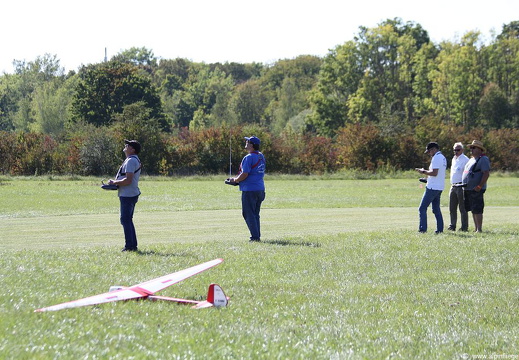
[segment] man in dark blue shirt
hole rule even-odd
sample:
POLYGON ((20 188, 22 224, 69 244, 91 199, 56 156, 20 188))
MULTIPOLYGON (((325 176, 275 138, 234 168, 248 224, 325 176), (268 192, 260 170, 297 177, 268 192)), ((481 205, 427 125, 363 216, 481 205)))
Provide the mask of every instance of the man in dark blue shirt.
POLYGON ((242 214, 251 234, 250 241, 255 242, 260 241, 261 234, 260 229, 260 211, 261 205, 265 197, 265 192, 264 177, 266 164, 264 155, 259 151, 260 139, 255 136, 250 137, 245 137, 246 142, 245 149, 248 153, 242 160, 238 174, 236 177, 229 179, 231 181, 239 184, 240 191, 242 191, 242 214))

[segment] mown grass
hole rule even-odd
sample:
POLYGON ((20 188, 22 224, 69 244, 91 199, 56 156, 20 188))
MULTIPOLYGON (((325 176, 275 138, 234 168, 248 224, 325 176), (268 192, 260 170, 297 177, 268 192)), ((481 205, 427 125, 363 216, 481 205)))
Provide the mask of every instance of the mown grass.
MULTIPOLYGON (((417 208, 422 191, 414 179, 316 181, 281 177, 269 179, 266 203, 262 212, 264 242, 249 245, 236 188, 223 186, 220 179, 144 179, 135 219, 142 252, 132 254, 120 253, 122 231, 118 222, 118 204, 114 193, 102 192, 94 179, 4 181, 0 201, 0 228, 2 247, 0 251, 0 358, 13 359, 95 358, 114 359, 219 358, 300 359, 470 358, 476 355, 519 354, 518 275, 519 194, 516 178, 492 177, 486 199, 484 233, 417 234, 417 208), (33 313, 38 308, 106 291, 110 285, 131 285, 219 257, 226 259, 220 266, 164 290, 161 294, 197 299, 204 298, 208 283, 218 282, 232 299, 229 308, 200 310, 168 303, 138 302, 116 303, 49 313, 33 313)), ((446 195, 442 201, 444 217, 448 218, 446 195)))

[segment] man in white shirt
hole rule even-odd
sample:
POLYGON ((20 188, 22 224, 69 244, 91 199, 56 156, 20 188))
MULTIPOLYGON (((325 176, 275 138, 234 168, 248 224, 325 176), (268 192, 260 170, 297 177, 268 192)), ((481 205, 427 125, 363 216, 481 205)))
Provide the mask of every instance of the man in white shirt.
POLYGON ((457 210, 459 206, 460 216, 461 214, 461 226, 460 231, 468 231, 468 214, 465 208, 464 201, 463 188, 461 187, 462 183, 462 177, 465 166, 470 159, 463 153, 463 144, 460 142, 456 142, 453 146, 454 155, 452 159, 450 174, 451 190, 450 188, 449 199, 450 223, 448 230, 455 231, 457 222, 457 210))
POLYGON ((415 169, 415 170, 422 174, 427 175, 427 181, 426 188, 419 209, 419 232, 423 233, 427 232, 427 209, 430 204, 432 204, 432 210, 435 216, 437 225, 435 234, 443 233, 444 224, 440 206, 440 202, 441 194, 445 186, 445 178, 447 163, 445 156, 441 152, 439 146, 436 142, 429 142, 424 153, 430 155, 432 158, 428 171, 423 168, 415 169))

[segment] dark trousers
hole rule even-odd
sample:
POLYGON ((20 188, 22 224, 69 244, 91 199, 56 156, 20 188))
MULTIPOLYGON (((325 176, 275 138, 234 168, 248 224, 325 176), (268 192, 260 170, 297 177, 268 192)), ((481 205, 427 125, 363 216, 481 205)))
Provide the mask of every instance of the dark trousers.
POLYGON ((265 197, 265 191, 242 191, 242 213, 251 235, 250 240, 260 240, 261 235, 260 228, 260 211, 261 205, 265 197))
POLYGON ((451 228, 455 229, 457 224, 457 213, 459 208, 460 213, 461 217, 461 229, 465 231, 468 229, 468 214, 465 208, 464 193, 464 189, 459 186, 452 186, 450 190, 449 197, 450 224, 451 228))
POLYGON ((119 197, 120 201, 120 221, 123 227, 125 238, 125 248, 130 249, 137 249, 137 238, 135 228, 133 222, 133 217, 135 206, 138 201, 139 195, 134 197, 119 197))

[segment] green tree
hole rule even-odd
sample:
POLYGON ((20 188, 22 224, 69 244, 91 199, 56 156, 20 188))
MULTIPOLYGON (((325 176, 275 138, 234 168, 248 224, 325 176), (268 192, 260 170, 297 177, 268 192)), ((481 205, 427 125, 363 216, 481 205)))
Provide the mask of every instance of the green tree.
POLYGON ((252 78, 260 77, 263 70, 263 65, 259 63, 242 64, 234 62, 227 62, 222 64, 220 63, 216 63, 210 64, 211 71, 215 71, 217 69, 224 72, 226 75, 230 75, 236 84, 242 83, 247 81, 252 78))
POLYGON ((32 106, 32 112, 35 121, 31 124, 30 129, 32 131, 50 134, 58 135, 64 131, 70 119, 69 107, 71 103, 75 87, 77 83, 78 76, 74 75, 66 79, 62 77, 53 79, 44 83, 36 88, 33 93, 32 106))
POLYGON ((310 100, 312 113, 307 119, 307 129, 323 135, 330 136, 347 121, 348 107, 347 103, 350 97, 356 92, 363 75, 363 70, 360 54, 355 41, 350 41, 338 46, 329 53, 324 59, 315 90, 310 93, 310 100))
POLYGON ((496 41, 485 49, 487 54, 488 64, 487 63, 489 81, 496 84, 503 92, 509 104, 510 116, 510 120, 507 125, 502 126, 519 127, 519 20, 503 26, 503 32, 497 36, 496 41))
POLYGON ((32 103, 35 90, 39 87, 43 87, 45 83, 55 81, 53 80, 63 78, 63 69, 60 65, 56 55, 45 54, 44 56, 39 56, 33 61, 28 62, 16 60, 13 63, 15 70, 15 74, 5 76, 0 86, 0 115, 2 119, 0 123, 4 129, 15 129, 21 131, 28 131, 33 123, 36 121, 32 108, 32 103))
POLYGON ((118 145, 115 155, 122 156, 123 139, 134 139, 140 142, 142 147, 139 157, 143 165, 143 172, 150 174, 159 174, 164 148, 161 135, 161 126, 159 120, 153 117, 153 113, 146 103, 141 101, 124 106, 121 113, 114 114, 113 119, 113 126, 110 128, 114 131, 114 135, 118 145))
POLYGON ((309 55, 297 56, 295 59, 288 59, 280 60, 265 69, 261 77, 261 81, 266 88, 271 91, 275 91, 281 87, 286 78, 292 79, 300 90, 305 91, 312 89, 315 84, 323 62, 321 58, 309 55))
POLYGON ((434 114, 435 106, 432 96, 432 82, 429 76, 430 73, 436 70, 436 58, 439 51, 435 45, 431 43, 426 43, 417 51, 413 59, 414 77, 412 82, 414 111, 415 117, 420 118, 427 115, 434 114))
POLYGON ((498 35, 498 39, 503 39, 514 38, 519 39, 519 21, 516 20, 509 23, 503 25, 501 34, 498 35))
POLYGON ((250 80, 237 86, 234 91, 230 106, 237 118, 239 124, 265 124, 265 113, 269 100, 265 90, 257 80, 250 80))
POLYGON ((77 122, 82 121, 99 126, 111 125, 113 114, 122 113, 125 106, 138 102, 143 102, 150 111, 151 117, 158 120, 162 130, 169 130, 169 126, 166 122, 164 117, 160 98, 156 89, 151 83, 150 78, 138 74, 138 68, 129 64, 112 61, 106 63, 90 65, 82 68, 79 73, 79 80, 71 107, 72 119, 77 122))
POLYGON ((87 125, 83 132, 82 144, 79 150, 79 158, 81 169, 81 175, 96 176, 114 176, 121 162, 121 154, 123 145, 117 143, 113 133, 105 128, 92 127, 87 125), (90 131, 84 131, 88 129, 90 131))
POLYGON ((419 49, 429 43, 428 33, 419 25, 411 22, 403 23, 401 19, 387 20, 375 28, 366 28, 362 27, 358 39, 358 46, 364 73, 357 92, 348 101, 349 108, 348 117, 351 122, 380 122, 382 114, 390 114, 392 118, 396 118, 408 122, 414 117, 413 98, 413 82, 415 75, 414 66, 414 58, 419 49))
POLYGON ((435 113, 443 120, 457 125, 470 126, 476 126, 478 117, 478 105, 485 82, 485 75, 484 60, 479 49, 481 45, 479 32, 467 32, 459 44, 444 42, 437 58, 437 70, 432 71, 430 75, 433 85, 432 93, 436 108, 435 113))
POLYGON ((202 128, 216 124, 228 123, 233 120, 228 107, 233 89, 234 82, 231 76, 226 74, 217 67, 213 72, 208 65, 199 65, 201 66, 191 68, 189 76, 181 85, 180 80, 176 75, 168 75, 167 79, 175 80, 174 88, 170 86, 166 94, 163 95, 163 100, 167 104, 166 109, 171 116, 174 126, 181 127, 189 126, 197 113, 197 119, 192 124, 198 128, 202 128))
POLYGON ((111 61, 113 61, 132 64, 137 66, 148 67, 153 67, 157 66, 157 58, 154 56, 153 51, 144 47, 132 47, 132 48, 124 50, 112 57, 111 61))
POLYGON ((271 128, 274 133, 279 134, 283 131, 289 121, 303 111, 308 106, 305 95, 305 92, 299 90, 295 80, 292 78, 285 78, 281 87, 277 89, 276 94, 277 101, 274 101, 271 105, 273 108, 273 114, 271 128))
POLYGON ((357 37, 332 51, 324 60, 316 90, 312 93, 311 100, 313 113, 308 120, 309 129, 328 136, 333 135, 335 131, 346 123, 367 122, 379 123, 383 116, 389 115, 389 119, 408 122, 415 117, 413 85, 416 74, 415 57, 419 50, 430 42, 427 32, 418 24, 411 22, 404 23, 398 19, 387 20, 374 28, 361 27, 357 37))
POLYGON ((268 109, 270 124, 270 128, 277 134, 281 133, 289 121, 311 107, 309 100, 310 91, 316 84, 322 63, 321 59, 315 56, 307 55, 288 60, 281 60, 266 69, 264 74, 260 80, 263 86, 266 90, 266 94, 270 99, 270 103, 268 109))
POLYGON ((209 124, 209 120, 207 115, 205 114, 203 110, 199 109, 194 112, 193 117, 189 125, 189 129, 196 131, 198 131, 207 128, 209 124))
POLYGON ((482 124, 486 125, 487 128, 500 128, 504 127, 509 123, 511 114, 508 101, 503 91, 495 83, 489 83, 484 89, 478 105, 480 110, 482 124))

